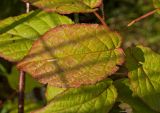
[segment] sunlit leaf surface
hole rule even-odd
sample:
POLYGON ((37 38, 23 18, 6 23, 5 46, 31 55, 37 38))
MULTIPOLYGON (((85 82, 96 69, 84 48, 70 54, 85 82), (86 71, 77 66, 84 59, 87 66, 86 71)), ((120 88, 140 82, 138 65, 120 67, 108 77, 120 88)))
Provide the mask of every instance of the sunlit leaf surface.
POLYGON ((146 47, 140 46, 136 46, 138 47, 129 48, 126 52, 127 57, 126 63, 127 63, 126 65, 129 71, 129 76, 131 83, 132 89, 135 95, 137 95, 149 106, 156 111, 160 112, 160 68, 159 70, 160 64, 160 55, 154 52, 150 49, 146 47))
POLYGON ((112 84, 112 81, 110 80, 107 80, 103 81, 94 85, 83 86, 79 88, 71 88, 60 94, 56 96, 43 108, 31 113, 108 113, 110 109, 111 109, 115 102, 117 97, 117 93, 115 88, 112 84))
POLYGON ((62 24, 70 24, 73 22, 68 18, 55 13, 47 13, 40 11, 32 11, 32 12, 15 17, 11 17, 6 19, 2 21, 0 21, 0 56, 10 61, 11 61, 15 62, 20 60, 27 54, 33 43, 33 42, 47 31, 50 29, 62 24))
POLYGON ((43 9, 50 12, 57 12, 63 14, 78 13, 92 12, 98 9, 95 9, 100 6, 102 2, 102 0, 24 0, 25 2, 29 2, 33 5, 43 9))
POLYGON ((46 33, 45 35, 34 43, 29 55, 18 64, 18 68, 31 74, 31 75, 42 83, 47 84, 54 86, 61 87, 79 87, 80 85, 93 84, 105 78, 114 73, 118 70, 118 65, 122 64, 124 60, 124 56, 123 51, 120 47, 121 45, 121 39, 119 35, 115 32, 107 31, 103 26, 95 24, 77 24, 73 25, 66 25, 55 28, 46 33))

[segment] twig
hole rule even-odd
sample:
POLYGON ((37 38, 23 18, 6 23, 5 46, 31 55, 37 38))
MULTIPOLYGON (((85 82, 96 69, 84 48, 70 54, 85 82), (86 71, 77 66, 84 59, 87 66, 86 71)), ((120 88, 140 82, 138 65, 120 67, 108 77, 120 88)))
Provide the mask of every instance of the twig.
POLYGON ((159 8, 157 9, 156 9, 147 13, 142 16, 139 17, 130 22, 127 26, 129 27, 135 23, 147 17, 152 15, 159 10, 160 10, 159 8))
POLYGON ((108 26, 100 15, 95 11, 96 12, 93 12, 95 15, 100 21, 104 27, 108 30, 110 30, 108 26))
MULTIPOLYGON (((18 99, 18 113, 24 113, 24 99, 25 93, 24 95, 25 87, 25 72, 21 71, 20 70, 19 81, 19 86, 18 99)), ((30 4, 28 3, 26 3, 26 13, 29 13, 30 9, 30 4)))
POLYGON ((19 90, 18 94, 19 100, 18 109, 18 113, 24 113, 24 97, 25 83, 25 73, 22 71, 20 71, 19 82, 19 90))
POLYGON ((30 9, 30 4, 28 3, 26 3, 26 13, 29 13, 30 9))

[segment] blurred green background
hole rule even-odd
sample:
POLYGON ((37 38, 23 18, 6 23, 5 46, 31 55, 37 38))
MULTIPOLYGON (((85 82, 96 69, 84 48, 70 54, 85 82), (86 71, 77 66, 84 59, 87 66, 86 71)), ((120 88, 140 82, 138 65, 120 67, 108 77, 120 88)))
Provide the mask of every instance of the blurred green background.
MULTIPOLYGON (((154 9, 153 4, 151 0, 104 0, 104 8, 106 19, 106 23, 110 26, 112 30, 115 30, 119 32, 123 38, 124 42, 123 44, 123 48, 126 48, 133 45, 140 44, 151 47, 155 51, 160 53, 160 16, 159 14, 155 14, 139 22, 138 22, 130 27, 127 27, 127 24, 136 18, 154 9)), ((14 65, 8 62, 3 59, 0 59, 0 113, 17 113, 17 101, 18 79, 18 71, 14 66, 14 65)), ((26 93, 25 109, 25 113, 42 106, 45 105, 45 97, 44 99, 45 86, 43 86, 35 81, 30 75, 27 75, 26 79, 26 89, 25 93, 26 93)), ((24 3, 19 0, 1 0, 0 7, 0 20, 2 20, 8 17, 12 16, 16 16, 20 14, 25 13, 25 3, 24 3)), ((95 17, 93 14, 79 14, 79 21, 83 23, 85 22, 90 23, 99 23, 99 22, 95 17)), ((72 15, 67 15, 70 17, 74 20, 74 16, 72 15)), ((34 10, 36 8, 30 7, 34 10)))

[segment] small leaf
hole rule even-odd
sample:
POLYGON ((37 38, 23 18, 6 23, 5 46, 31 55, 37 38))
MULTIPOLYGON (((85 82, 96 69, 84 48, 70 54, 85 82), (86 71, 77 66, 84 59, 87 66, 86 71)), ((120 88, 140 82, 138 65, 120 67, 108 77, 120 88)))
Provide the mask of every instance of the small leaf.
POLYGON ((132 94, 132 90, 131 92, 129 81, 128 79, 119 79, 121 80, 116 80, 114 83, 114 85, 118 91, 117 90, 118 94, 118 99, 121 103, 122 101, 122 104, 126 103, 130 105, 133 111, 133 113, 159 113, 152 110, 152 109, 148 107, 149 106, 145 104, 140 98, 133 95, 132 94))
POLYGON ((138 47, 129 48, 126 52, 127 57, 126 61, 126 65, 129 71, 129 76, 131 83, 132 89, 135 95, 137 95, 149 106, 154 110, 158 112, 160 112, 160 73, 159 69, 160 65, 160 55, 154 52, 150 49, 146 47, 140 46, 136 46, 138 47))
POLYGON ((115 102, 117 97, 117 93, 115 88, 112 84, 112 82, 109 78, 108 80, 103 81, 94 85, 85 86, 78 88, 71 88, 62 93, 54 98, 53 99, 48 105, 41 109, 34 112, 32 113, 108 113, 109 111, 112 107, 115 102))
POLYGON ((51 11, 56 12, 63 14, 78 13, 85 13, 85 12, 87 13, 92 12, 98 9, 95 9, 100 6, 102 2, 102 0, 25 0, 23 1, 32 3, 32 5, 36 6, 45 10, 51 12, 51 11))
POLYGON ((28 52, 31 47, 33 42, 51 28, 53 28, 58 25, 65 24, 71 24, 72 22, 71 20, 64 16, 54 13, 47 13, 40 11, 32 11, 32 12, 15 17, 11 17, 6 19, 2 21, 0 21, 0 56, 10 61, 16 62, 17 61, 21 60, 28 52))
POLYGON ((33 46, 30 52, 26 58, 19 63, 17 67, 24 71, 30 73, 33 77, 37 79, 42 83, 47 84, 58 87, 79 87, 80 85, 93 84, 105 78, 114 73, 118 70, 118 65, 122 64, 124 60, 124 55, 123 51, 120 47, 121 43, 121 39, 119 35, 115 32, 107 31, 103 26, 95 24, 77 24, 73 25, 67 25, 61 26, 51 30, 33 44, 33 46))

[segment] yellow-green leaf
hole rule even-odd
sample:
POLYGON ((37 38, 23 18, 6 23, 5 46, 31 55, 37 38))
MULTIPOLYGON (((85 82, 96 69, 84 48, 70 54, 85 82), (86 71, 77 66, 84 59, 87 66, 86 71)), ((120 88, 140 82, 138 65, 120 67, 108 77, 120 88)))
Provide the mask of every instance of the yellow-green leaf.
POLYGON ((42 83, 47 84, 54 86, 61 87, 78 87, 82 85, 93 84, 105 78, 114 73, 118 70, 118 65, 122 64, 124 60, 124 54, 122 49, 120 48, 121 44, 121 37, 115 32, 107 31, 103 26, 95 24, 76 24, 74 25, 64 25, 53 29, 46 33, 43 37, 39 39, 34 43, 30 52, 27 57, 26 57, 18 64, 18 68, 22 70, 31 74, 35 78, 42 83))
POLYGON ((129 48, 126 52, 127 57, 126 61, 126 65, 129 71, 129 76, 132 88, 133 91, 135 95, 137 95, 149 106, 154 110, 158 112, 160 112, 160 69, 159 71, 160 63, 160 55, 154 52, 150 49, 146 47, 140 46, 136 46, 138 47, 129 48))
POLYGON ((133 113, 159 113, 153 110, 147 105, 138 97, 133 95, 131 90, 130 88, 130 84, 128 79, 119 79, 118 81, 117 79, 114 83, 115 88, 116 87, 118 94, 118 101, 125 105, 127 104, 130 105, 131 108, 133 113))
POLYGON ((59 94, 60 94, 66 90, 68 89, 64 88, 59 88, 51 86, 48 85, 46 89, 46 93, 45 94, 47 101, 48 102, 52 100, 53 98, 59 94))
POLYGON ((16 62, 22 59, 27 54, 33 43, 33 42, 47 31, 50 29, 62 24, 70 24, 73 22, 68 18, 55 13, 48 13, 40 11, 32 11, 32 12, 15 17, 11 17, 4 20, 0 21, 0 56, 10 61, 16 62))
POLYGON ((78 13, 85 13, 85 12, 87 13, 92 12, 98 9, 95 9, 100 6, 102 2, 102 0, 25 0, 23 1, 29 2, 33 5, 43 9, 50 12, 57 12, 63 14, 78 13))
POLYGON ((71 88, 60 94, 56 96, 43 108, 32 113, 108 113, 110 109, 111 109, 115 102, 117 97, 117 93, 115 88, 112 84, 112 80, 108 79, 108 80, 103 81, 93 85, 84 86, 79 88, 71 88))

